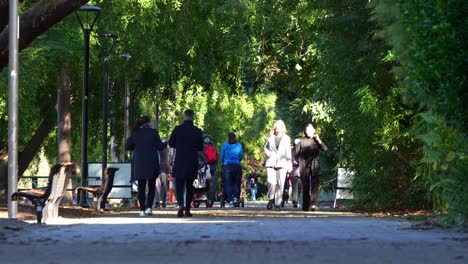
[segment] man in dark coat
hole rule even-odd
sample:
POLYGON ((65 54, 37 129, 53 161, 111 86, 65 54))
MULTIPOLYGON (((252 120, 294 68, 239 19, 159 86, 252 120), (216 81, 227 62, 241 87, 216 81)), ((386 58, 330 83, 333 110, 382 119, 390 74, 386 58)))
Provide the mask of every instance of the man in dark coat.
POLYGON ((152 215, 152 205, 154 201, 155 191, 155 182, 160 172, 160 168, 158 155, 158 151, 166 148, 167 144, 161 141, 158 131, 150 126, 151 120, 149 116, 143 116, 134 129, 132 135, 126 140, 126 150, 133 150, 133 168, 134 177, 138 182, 138 198, 140 206, 140 216, 148 215, 152 215), (148 195, 146 200, 146 186, 148 183, 148 195))
POLYGON ((304 129, 304 137, 295 145, 296 153, 296 157, 299 162, 299 168, 303 191, 303 205, 302 207, 303 211, 316 211, 318 204, 319 174, 320 170, 319 157, 320 151, 326 151, 327 147, 321 140, 312 124, 307 124, 304 129))
POLYGON ((193 123, 194 114, 193 110, 186 110, 184 113, 184 123, 174 128, 169 140, 169 145, 175 149, 175 160, 173 165, 172 174, 175 179, 176 185, 176 193, 179 209, 177 215, 178 217, 182 217, 184 213, 184 190, 186 190, 185 201, 185 216, 191 217, 190 208, 194 193, 193 182, 197 175, 197 171, 199 166, 199 154, 203 149, 203 144, 202 131, 197 127, 193 123))

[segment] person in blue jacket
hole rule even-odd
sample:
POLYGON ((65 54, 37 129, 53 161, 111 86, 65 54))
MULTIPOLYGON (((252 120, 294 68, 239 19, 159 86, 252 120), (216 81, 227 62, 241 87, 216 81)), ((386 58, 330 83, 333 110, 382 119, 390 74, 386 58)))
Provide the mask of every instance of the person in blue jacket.
POLYGON ((241 144, 237 142, 235 134, 231 132, 228 135, 228 141, 223 144, 221 148, 220 159, 222 163, 223 167, 223 188, 231 207, 238 207, 240 198, 240 188, 242 172, 240 163, 244 157, 243 148, 241 144))

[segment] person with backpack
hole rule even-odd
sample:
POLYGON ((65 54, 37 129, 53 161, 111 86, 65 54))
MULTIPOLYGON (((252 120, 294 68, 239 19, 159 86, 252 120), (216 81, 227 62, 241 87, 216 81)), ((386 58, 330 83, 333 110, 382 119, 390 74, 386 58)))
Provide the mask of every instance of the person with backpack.
POLYGON ((215 173, 217 168, 218 156, 217 149, 213 146, 211 136, 206 134, 203 139, 204 141, 204 147, 203 151, 205 158, 205 163, 209 166, 210 170, 211 178, 207 183, 209 187, 211 187, 209 191, 208 192, 208 198, 211 202, 211 206, 212 205, 215 199, 216 189, 216 185, 217 185, 215 173))
POLYGON ((244 157, 243 148, 241 144, 237 142, 235 134, 231 132, 228 135, 228 142, 226 142, 222 145, 221 150, 220 158, 222 162, 223 166, 223 184, 224 192, 226 192, 227 198, 230 204, 230 207, 239 207, 240 195, 240 187, 241 181, 242 171, 240 163, 244 157))

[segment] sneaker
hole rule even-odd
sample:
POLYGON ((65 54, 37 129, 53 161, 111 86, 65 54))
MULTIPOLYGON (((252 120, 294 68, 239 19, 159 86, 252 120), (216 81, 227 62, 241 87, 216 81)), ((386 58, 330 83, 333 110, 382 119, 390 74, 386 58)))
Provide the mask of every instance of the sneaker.
POLYGON ((312 211, 316 211, 317 210, 317 206, 316 205, 312 205, 310 209, 312 211))
POLYGON ((160 207, 160 203, 158 202, 156 203, 155 204, 155 208, 159 208, 160 207))
POLYGON ((293 208, 298 208, 298 204, 297 203, 293 203, 293 208))
POLYGON ((151 208, 147 208, 145 212, 146 215, 150 215, 151 217, 152 213, 152 209, 151 208))
POLYGON ((140 211, 139 215, 140 217, 144 217, 145 215, 145 211, 140 211))
POLYGON ((234 208, 235 204, 234 206, 234 202, 231 201, 230 204, 230 208, 234 208))
POLYGON ((164 201, 161 205, 162 208, 166 208, 166 203, 164 201))

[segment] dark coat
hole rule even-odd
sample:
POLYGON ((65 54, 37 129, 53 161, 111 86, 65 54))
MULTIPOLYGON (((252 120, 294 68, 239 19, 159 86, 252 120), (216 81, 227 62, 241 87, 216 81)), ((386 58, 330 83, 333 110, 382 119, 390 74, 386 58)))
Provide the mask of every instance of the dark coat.
POLYGON ((150 179, 158 176, 160 172, 160 168, 158 156, 158 151, 166 148, 167 144, 161 141, 158 131, 148 126, 144 126, 134 130, 131 136, 127 139, 125 148, 128 150, 133 150, 133 163, 134 167, 133 172, 133 180, 150 179))
POLYGON ((327 146, 323 142, 319 145, 315 139, 305 137, 300 139, 300 141, 295 147, 296 152, 295 155, 298 161, 299 165, 299 169, 301 178, 305 178, 308 176, 314 177, 318 177, 320 168, 319 163, 319 154, 321 150, 326 152, 327 146))
POLYGON ((175 159, 172 170, 173 177, 180 179, 192 179, 196 178, 198 168, 199 164, 198 153, 203 150, 203 137, 202 132, 198 127, 194 126, 193 121, 185 121, 184 123, 174 128, 169 140, 169 145, 173 148, 175 148, 175 159))

